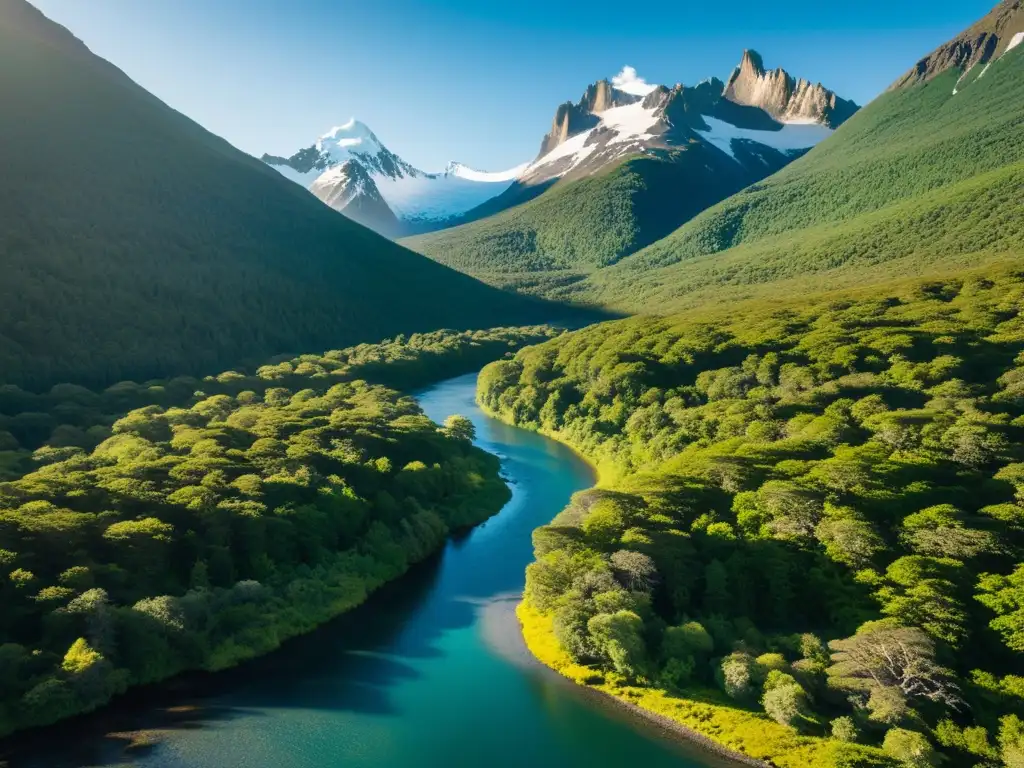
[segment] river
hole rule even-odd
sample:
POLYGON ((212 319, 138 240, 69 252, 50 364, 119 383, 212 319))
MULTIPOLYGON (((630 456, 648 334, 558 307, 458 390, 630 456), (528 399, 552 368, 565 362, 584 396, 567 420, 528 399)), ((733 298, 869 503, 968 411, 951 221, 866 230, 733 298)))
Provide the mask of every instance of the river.
POLYGON ((417 395, 423 409, 438 423, 453 412, 466 415, 475 423, 480 447, 499 455, 514 497, 498 515, 448 544, 443 552, 375 594, 365 605, 268 656, 229 672, 189 678, 132 695, 105 711, 35 737, 9 758, 11 768, 111 768, 130 765, 144 768, 360 768, 575 766, 641 765, 645 768, 723 766, 722 760, 666 736, 654 726, 574 686, 532 660, 525 651, 512 613, 531 555, 531 530, 552 520, 573 493, 593 484, 590 467, 566 448, 546 438, 487 418, 475 405, 475 374, 443 382, 417 395))

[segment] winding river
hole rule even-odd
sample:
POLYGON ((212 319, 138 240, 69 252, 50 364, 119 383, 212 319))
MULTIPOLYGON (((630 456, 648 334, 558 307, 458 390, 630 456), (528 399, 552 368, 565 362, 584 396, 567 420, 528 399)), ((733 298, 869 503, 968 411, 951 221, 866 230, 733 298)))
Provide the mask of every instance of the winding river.
POLYGON ((704 768, 728 764, 670 737, 614 704, 587 694, 533 661, 524 649, 512 611, 531 557, 531 530, 553 519, 574 492, 593 484, 591 469, 568 449, 544 437, 488 419, 474 404, 476 374, 445 381, 418 394, 425 412, 438 423, 451 413, 463 413, 475 422, 480 446, 502 457, 503 473, 513 487, 513 500, 495 517, 449 544, 442 553, 374 595, 367 604, 264 658, 226 673, 183 680, 130 696, 111 709, 33 739, 10 758, 10 768, 134 767, 147 768, 372 768, 639 765, 646 767, 704 768))

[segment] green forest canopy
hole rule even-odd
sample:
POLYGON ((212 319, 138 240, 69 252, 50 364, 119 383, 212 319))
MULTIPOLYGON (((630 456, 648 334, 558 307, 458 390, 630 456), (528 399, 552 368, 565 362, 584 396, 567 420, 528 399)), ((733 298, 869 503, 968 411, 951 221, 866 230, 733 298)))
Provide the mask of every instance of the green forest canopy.
POLYGON ((993 62, 986 73, 953 94, 959 72, 954 68, 924 85, 885 93, 840 127, 834 135, 780 172, 703 212, 667 237, 567 291, 547 294, 628 310, 655 306, 664 311, 754 296, 796 295, 900 278, 953 271, 998 260, 1020 258, 1024 232, 1024 209, 1019 191, 1024 185, 1024 127, 1019 118, 1024 106, 1024 50, 1015 49, 993 62))
POLYGON ((601 466, 600 489, 579 494, 557 520, 535 533, 536 562, 528 568, 527 601, 553 618, 558 641, 573 658, 612 678, 700 699, 711 686, 736 707, 754 708, 812 740, 828 737, 861 743, 831 754, 836 765, 878 765, 892 758, 910 765, 937 765, 941 753, 951 766, 1019 765, 1024 753, 1024 470, 1024 273, 1003 271, 791 302, 600 324, 518 352, 514 359, 490 364, 481 375, 478 394, 485 407, 512 423, 557 435, 601 466))
POLYGON ((413 399, 375 382, 413 388, 501 357, 527 342, 550 338, 550 328, 526 328, 457 333, 437 332, 279 361, 248 375, 232 371, 214 377, 117 384, 101 392, 64 384, 37 395, 7 385, 0 392, 0 567, 0 735, 95 708, 129 686, 160 680, 187 669, 221 669, 266 651, 363 601, 369 593, 442 545, 449 531, 471 525, 498 511, 508 497, 496 458, 470 445, 473 425, 454 417, 441 429, 426 418, 413 399))

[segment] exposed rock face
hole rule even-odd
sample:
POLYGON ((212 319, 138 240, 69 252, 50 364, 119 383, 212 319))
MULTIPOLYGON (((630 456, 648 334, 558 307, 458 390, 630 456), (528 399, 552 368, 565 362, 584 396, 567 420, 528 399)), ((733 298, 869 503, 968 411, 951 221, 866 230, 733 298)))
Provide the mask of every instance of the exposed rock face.
POLYGON ((302 174, 308 174, 315 170, 324 171, 329 167, 329 160, 315 145, 298 151, 291 158, 286 158, 265 154, 261 158, 262 162, 275 166, 288 166, 302 174))
POLYGON ((627 93, 616 88, 605 78, 588 87, 578 105, 590 113, 598 114, 608 109, 637 102, 641 97, 627 93))
POLYGON ((375 182, 362 163, 353 159, 343 163, 314 181, 310 188, 311 192, 332 208, 342 212, 348 217, 386 236, 395 236, 399 231, 399 221, 382 196, 375 182))
POLYGON ((594 127, 598 122, 598 118, 581 106, 568 101, 557 107, 551 129, 543 138, 538 156, 543 156, 566 141, 570 137, 594 127))
POLYGON ((543 156, 573 136, 595 127, 599 121, 598 114, 612 108, 638 102, 641 97, 626 93, 613 87, 606 78, 589 86, 578 103, 566 102, 558 107, 549 133, 544 136, 538 157, 543 156))
POLYGON ((723 91, 723 96, 736 104, 761 108, 781 123, 817 123, 836 128, 856 112, 857 104, 842 99, 819 83, 815 84, 803 79, 796 80, 781 68, 770 71, 765 70, 762 59, 756 51, 746 50, 740 64, 733 72, 723 91))
POLYGON ((921 60, 891 86, 890 90, 914 85, 925 82, 952 68, 959 68, 965 74, 979 65, 987 64, 1002 55, 1011 48, 1024 42, 1024 0, 1004 0, 986 16, 968 29, 921 60))

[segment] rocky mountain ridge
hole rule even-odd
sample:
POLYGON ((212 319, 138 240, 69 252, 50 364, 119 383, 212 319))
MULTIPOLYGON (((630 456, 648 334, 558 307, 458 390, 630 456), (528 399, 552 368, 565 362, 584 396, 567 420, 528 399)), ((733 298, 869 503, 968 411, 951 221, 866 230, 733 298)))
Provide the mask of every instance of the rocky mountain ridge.
POLYGON ((781 68, 769 71, 765 69, 762 58, 756 51, 747 49, 744 53, 740 64, 733 72, 724 88, 723 97, 737 104, 761 108, 778 121, 784 123, 815 123, 835 128, 847 120, 858 108, 856 104, 840 98, 820 83, 814 84, 803 78, 797 79, 781 68))
POLYGON ((479 172, 453 162, 441 173, 422 172, 389 150, 367 126, 353 119, 321 136, 315 144, 287 157, 264 155, 263 161, 303 186, 327 204, 386 235, 394 237, 431 231, 479 219, 536 197, 553 184, 588 176, 630 155, 678 151, 695 142, 706 144, 720 156, 709 166, 739 165, 739 177, 754 181, 779 168, 825 138, 858 108, 819 84, 790 76, 784 69, 765 70, 760 55, 748 49, 727 82, 712 77, 692 87, 647 84, 628 66, 616 78, 599 80, 587 87, 578 101, 559 104, 534 161, 500 173, 479 172), (359 164, 362 172, 347 164, 359 164))
POLYGON ((822 140, 858 110, 857 105, 841 98, 820 84, 792 77, 783 69, 766 71, 758 53, 748 49, 727 83, 712 77, 692 87, 653 85, 643 88, 644 93, 622 91, 605 79, 590 85, 577 103, 567 102, 558 107, 550 130, 542 141, 540 156, 517 178, 517 184, 533 186, 586 176, 629 154, 671 150, 695 142, 708 142, 729 155, 735 163, 756 165, 753 173, 767 165, 779 167, 822 140))
POLYGON ((949 69, 957 68, 962 71, 961 83, 976 71, 975 77, 981 77, 987 66, 1024 42, 1024 0, 1003 0, 988 14, 966 30, 918 61, 913 67, 890 86, 890 91, 927 82, 949 69))

